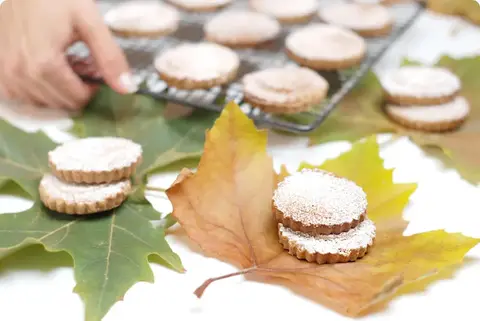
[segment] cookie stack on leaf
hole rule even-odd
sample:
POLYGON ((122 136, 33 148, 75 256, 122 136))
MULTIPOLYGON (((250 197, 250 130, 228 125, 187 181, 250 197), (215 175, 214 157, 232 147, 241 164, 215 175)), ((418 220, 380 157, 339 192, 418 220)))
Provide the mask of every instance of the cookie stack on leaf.
POLYGON ((273 200, 273 208, 278 224, 279 239, 284 248, 292 255, 310 262, 315 262, 319 264, 330 263, 351 262, 365 256, 368 250, 374 243, 376 228, 373 222, 367 218, 367 198, 362 188, 346 178, 339 177, 329 172, 312 169, 305 169, 284 179, 278 186, 274 193, 273 200))
POLYGON ((457 76, 447 69, 438 67, 406 66, 392 71, 385 75, 381 81, 385 93, 386 101, 385 112, 393 121, 407 128, 430 132, 442 132, 454 130, 464 123, 470 112, 470 107, 468 101, 459 95, 461 88, 461 81, 457 76))
POLYGON ((48 153, 49 163, 52 173, 45 174, 40 183, 39 188, 40 199, 47 208, 54 211, 66 214, 78 215, 91 214, 110 210, 119 206, 125 201, 131 190, 130 177, 134 174, 137 167, 142 162, 142 147, 127 139, 115 137, 91 137, 71 141, 57 147, 48 153))

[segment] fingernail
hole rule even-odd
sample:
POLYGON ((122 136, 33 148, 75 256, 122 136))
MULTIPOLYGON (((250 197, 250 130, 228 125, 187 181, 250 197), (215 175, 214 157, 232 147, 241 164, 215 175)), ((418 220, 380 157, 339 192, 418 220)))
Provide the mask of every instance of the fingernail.
POLYGON ((122 87, 125 89, 126 93, 133 93, 139 90, 138 86, 135 81, 133 77, 129 72, 121 74, 119 81, 122 87))

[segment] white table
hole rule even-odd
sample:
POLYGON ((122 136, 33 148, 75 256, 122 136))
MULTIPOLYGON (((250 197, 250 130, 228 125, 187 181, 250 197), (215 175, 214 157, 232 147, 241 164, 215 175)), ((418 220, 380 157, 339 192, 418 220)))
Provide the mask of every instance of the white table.
MULTIPOLYGON (((181 257, 188 272, 182 275, 156 264, 152 264, 156 280, 154 284, 137 283, 125 296, 124 301, 116 304, 106 317, 104 321, 142 321, 173 320, 185 316, 187 320, 288 320, 300 317, 318 320, 338 321, 349 319, 294 294, 282 287, 244 281, 241 277, 233 278, 217 282, 207 290, 202 300, 197 300, 191 292, 206 279, 235 271, 233 267, 214 259, 210 259, 189 250, 184 238, 169 235, 168 240, 173 248, 181 257), (301 316, 295 311, 303 311, 301 316)), ((381 150, 387 166, 397 168, 394 176, 397 181, 415 181, 419 183, 419 187, 405 213, 406 218, 411 221, 406 233, 412 233, 445 227, 450 232, 462 232, 469 236, 480 237, 480 188, 469 185, 453 171, 443 171, 436 160, 426 158, 418 148, 406 141, 399 141, 381 150)), ((36 255, 31 257, 17 256, 7 260, 7 268, 0 269, 0 320, 13 321, 33 320, 64 321, 84 321, 83 304, 79 296, 71 292, 75 284, 72 269, 67 257, 64 268, 51 264, 51 255, 36 255), (26 260, 32 260, 34 264, 26 264, 26 260)), ((425 320, 439 320, 456 318, 463 316, 462 320, 478 320, 478 296, 480 281, 480 262, 461 268, 453 279, 435 283, 424 292, 397 298, 381 313, 369 316, 364 320, 383 320, 402 321, 417 318, 425 320)), ((379 73, 398 65, 402 57, 408 54, 409 58, 432 64, 441 54, 449 54, 457 57, 480 53, 480 29, 457 19, 424 14, 374 69, 379 73)), ((334 143, 307 149, 307 139, 287 137, 272 134, 270 140, 270 150, 277 166, 284 163, 293 168, 302 160, 318 163, 350 148, 348 143, 334 143)), ((70 121, 63 115, 56 113, 39 113, 34 117, 26 117, 3 107, 0 111, 0 115, 26 130, 35 130, 41 127, 57 142, 69 138, 62 130, 70 126, 70 121)), ((3 213, 27 209, 31 205, 31 201, 3 194, 0 198, 0 208, 3 213)), ((176 172, 151 177, 151 184, 167 187, 176 176, 176 172)), ((149 198, 157 209, 165 212, 170 210, 169 202, 160 198, 149 198)), ((478 246, 467 255, 480 257, 480 247, 478 246)))

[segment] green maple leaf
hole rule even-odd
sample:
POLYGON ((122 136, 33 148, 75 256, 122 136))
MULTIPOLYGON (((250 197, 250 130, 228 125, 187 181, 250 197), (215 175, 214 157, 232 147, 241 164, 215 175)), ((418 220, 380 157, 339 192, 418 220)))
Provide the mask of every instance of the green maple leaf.
POLYGON ((174 163, 190 159, 198 159, 202 154, 205 137, 205 131, 212 126, 218 114, 201 110, 197 110, 187 117, 165 118, 166 107, 164 101, 158 101, 144 95, 134 95, 124 96, 117 94, 108 88, 102 88, 80 117, 74 120, 73 133, 80 137, 95 136, 115 136, 128 138, 143 146, 143 162, 137 170, 137 175, 141 176, 174 163))
MULTIPOLYGON (((48 211, 39 200, 38 193, 39 180, 49 170, 47 153, 57 145, 42 133, 29 134, 18 129, 4 121, 0 121, 0 175, 2 184, 11 179, 27 192, 35 201, 32 208, 23 212, 0 216, 0 259, 31 244, 41 244, 50 252, 64 251, 73 257, 76 283, 75 291, 84 299, 87 321, 100 321, 115 302, 119 301, 131 286, 140 281, 153 282, 153 275, 148 263, 148 256, 156 255, 176 271, 183 271, 182 263, 166 242, 164 230, 175 222, 168 215, 164 220, 164 224, 155 228, 150 221, 158 220, 160 216, 144 198, 142 184, 135 186, 135 191, 120 208, 98 215, 79 218, 48 211)), ((99 136, 112 135, 130 138, 143 146, 143 162, 137 172, 137 183, 144 182, 148 173, 178 161, 198 157, 203 149, 204 131, 214 122, 215 114, 195 111, 190 117, 171 119, 164 117, 165 107, 163 103, 140 95, 121 97, 104 87, 87 108, 83 116, 76 119, 73 131, 83 136, 99 136)))
MULTIPOLYGON (((462 95, 467 98, 471 106, 471 114, 468 120, 459 130, 449 133, 433 134, 405 129, 391 122, 382 111, 383 95, 381 86, 375 75, 371 72, 365 77, 359 86, 354 89, 320 127, 310 134, 310 144, 314 145, 334 141, 346 140, 352 142, 364 137, 380 133, 395 133, 408 136, 428 153, 441 159, 445 166, 457 169, 464 178, 474 184, 480 182, 480 148, 476 147, 480 138, 480 93, 478 89, 480 85, 480 56, 470 58, 456 59, 444 56, 440 59, 437 65, 445 67, 453 71, 462 80, 462 95)), ((405 63, 414 63, 406 61, 405 63)))

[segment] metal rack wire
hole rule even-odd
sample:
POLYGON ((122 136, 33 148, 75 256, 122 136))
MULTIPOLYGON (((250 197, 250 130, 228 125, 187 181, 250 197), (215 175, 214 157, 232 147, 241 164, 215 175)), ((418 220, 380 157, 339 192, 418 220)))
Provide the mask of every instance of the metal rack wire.
MULTIPOLYGON (((241 66, 237 79, 225 87, 215 87, 208 90, 181 90, 167 86, 159 77, 152 64, 155 56, 160 52, 184 42, 195 42, 203 40, 203 26, 205 22, 217 13, 192 13, 182 12, 182 20, 178 31, 170 36, 158 39, 132 38, 117 38, 119 44, 124 50, 131 65, 134 76, 139 83, 146 83, 145 87, 140 89, 139 93, 191 107, 220 112, 227 101, 234 101, 239 104, 244 112, 259 126, 268 127, 291 132, 309 132, 318 127, 338 104, 380 58, 393 43, 410 27, 423 10, 424 6, 416 2, 409 2, 392 6, 390 8, 395 20, 393 31, 389 36, 367 39, 367 57, 360 66, 346 70, 340 70, 336 72, 319 72, 330 84, 330 90, 327 98, 320 106, 312 106, 311 111, 288 116, 266 113, 255 107, 243 102, 241 78, 245 74, 254 70, 287 65, 296 65, 286 55, 283 48, 286 35, 302 25, 283 26, 282 34, 276 41, 266 47, 236 50, 241 60, 241 66)), ((82 43, 77 43, 69 49, 69 54, 80 60, 89 56, 88 48, 82 43)), ((105 12, 119 1, 99 1, 100 11, 105 12)), ((247 1, 236 1, 225 10, 247 8, 247 1)), ((81 75, 87 81, 100 82, 102 80, 81 75)))

